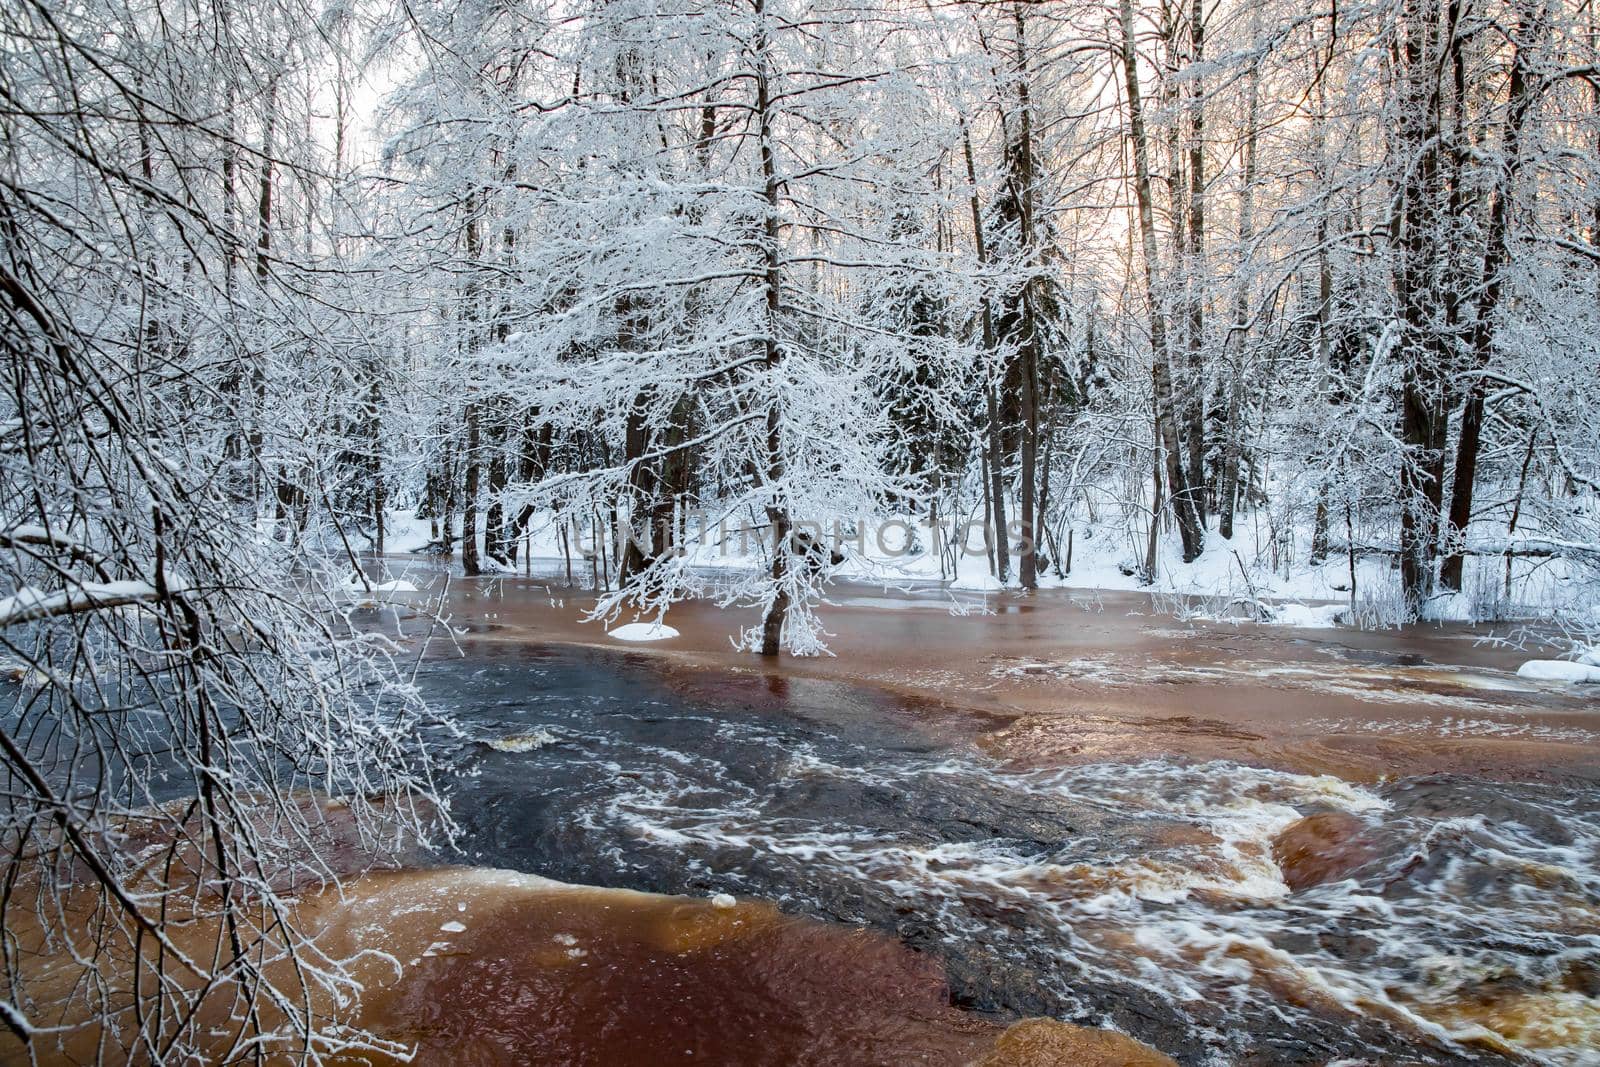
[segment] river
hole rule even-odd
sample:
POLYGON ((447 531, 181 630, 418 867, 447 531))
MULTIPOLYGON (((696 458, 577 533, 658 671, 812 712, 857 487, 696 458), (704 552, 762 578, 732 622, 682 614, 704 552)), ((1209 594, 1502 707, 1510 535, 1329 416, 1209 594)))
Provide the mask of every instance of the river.
MULTIPOLYGON (((438 739, 463 849, 439 858, 601 887, 757 902, 772 922, 821 921, 805 929, 865 933, 888 955, 869 966, 844 948, 855 974, 927 966, 948 1002, 973 1020, 1002 1024, 1037 1015, 1119 1030, 1185 1064, 1600 1063, 1600 802, 1593 778, 1600 714, 1585 692, 1522 684, 1508 670, 1516 658, 1459 629, 1369 634, 1175 622, 1135 599, 1042 596, 958 603, 926 591, 845 594, 827 620, 840 638, 838 658, 768 667, 725 649, 733 624, 704 605, 673 609, 684 638, 634 651, 575 621, 580 602, 538 581, 504 581, 452 593, 453 644, 434 634, 417 682, 464 730, 438 739)), ((660 1062, 913 1062, 927 1035, 859 1020, 847 1054, 822 1039, 836 1028, 776 1023, 680 992, 730 979, 688 966, 675 985, 699 1021, 660 1062)), ((410 1033, 483 1052, 475 1062, 529 1062, 525 1050, 556 1039, 550 1062, 615 1062, 560 1028, 536 1000, 522 998, 410 1033)), ((813 932, 803 959, 744 959, 738 985, 763 984, 763 1003, 800 996, 798 974, 834 968, 813 932)), ((633 989, 586 1001, 584 1033, 631 1033, 676 1011, 633 989)), ((540 936, 502 917, 496 938, 533 950, 540 936)), ((435 976, 428 1002, 447 1003, 461 976, 435 976)), ((416 637, 423 621, 374 615, 416 637)))

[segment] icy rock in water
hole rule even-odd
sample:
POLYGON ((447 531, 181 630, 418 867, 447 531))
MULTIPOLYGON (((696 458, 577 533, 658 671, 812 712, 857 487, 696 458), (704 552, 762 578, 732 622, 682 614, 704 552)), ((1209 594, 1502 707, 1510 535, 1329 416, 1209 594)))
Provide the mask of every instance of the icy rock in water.
POLYGON ((607 636, 624 641, 655 641, 679 637, 679 632, 674 628, 658 623, 641 623, 626 624, 609 631, 607 636))
POLYGON ((1044 1018, 1022 1020, 1008 1028, 1000 1037, 988 1057, 981 1061, 979 1067, 1047 1067, 1051 1065, 1070 1065, 1074 1067, 1177 1067, 1175 1060, 1125 1035, 1111 1031, 1085 1028, 1044 1018))
POLYGON ((731 909, 737 906, 737 901, 735 897, 726 893, 717 893, 711 899, 712 906, 719 909, 731 909))
POLYGON ((1531 660, 1523 664, 1517 671, 1519 677, 1535 680, 1577 683, 1600 684, 1600 666, 1587 663, 1558 660, 1531 660))
POLYGON ((380 593, 402 593, 419 592, 418 588, 411 582, 401 579, 393 579, 382 581, 362 580, 360 575, 352 575, 345 580, 344 585, 346 589, 359 593, 363 592, 380 593))
POLYGON ((525 753, 554 743, 558 740, 550 731, 542 728, 526 733, 515 734, 489 740, 487 744, 495 750, 510 753, 525 753))
POLYGON ((47 674, 27 664, 11 661, 0 662, 0 678, 31 688, 35 688, 50 684, 51 679, 47 674))
POLYGON ((378 583, 373 586, 374 592, 417 592, 418 588, 413 584, 404 580, 396 579, 389 581, 378 583))
POLYGON ((1281 831, 1272 841, 1272 855, 1281 871, 1284 882, 1295 891, 1348 877, 1352 871, 1371 861, 1375 855, 1375 849, 1365 837, 1366 822, 1345 810, 1313 814, 1301 819, 1281 831))

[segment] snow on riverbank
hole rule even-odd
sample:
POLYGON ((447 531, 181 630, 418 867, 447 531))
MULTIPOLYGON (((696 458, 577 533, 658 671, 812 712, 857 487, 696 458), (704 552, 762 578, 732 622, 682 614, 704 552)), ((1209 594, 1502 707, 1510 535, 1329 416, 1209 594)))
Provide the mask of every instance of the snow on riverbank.
MULTIPOLYGON (((1176 537, 1163 537, 1157 548, 1153 578, 1143 575, 1146 546, 1141 532, 1085 519, 1056 534, 1041 559, 1040 588, 1149 592, 1157 598, 1156 609, 1180 616, 1246 619, 1284 626, 1324 628, 1356 622, 1364 626, 1392 625, 1401 615, 1398 574, 1389 557, 1379 554, 1358 555, 1354 561, 1335 549, 1319 562, 1310 562, 1311 528, 1275 529, 1264 521, 1241 520, 1231 541, 1210 530, 1204 551, 1194 562, 1183 562, 1176 537)), ((946 525, 936 532, 919 516, 901 514, 867 520, 798 524, 830 548, 840 546, 845 560, 832 569, 837 578, 892 587, 936 583, 953 590, 982 593, 1017 587, 1017 560, 1013 557, 1011 581, 1004 586, 992 572, 981 525, 970 526, 965 550, 946 525)), ((1503 556, 1468 557, 1462 592, 1430 600, 1424 615, 1435 621, 1467 621, 1564 616, 1581 619, 1593 615, 1593 584, 1579 568, 1555 559, 1516 564, 1512 597, 1505 595, 1503 556)), ((614 546, 597 553, 589 527, 568 525, 565 538, 549 513, 538 513, 531 520, 515 566, 499 568, 503 574, 523 573, 532 554, 532 571, 546 576, 571 574, 574 581, 588 582, 604 561, 614 567, 614 546)), ((762 529, 753 519, 745 530, 737 516, 689 526, 688 568, 704 577, 710 589, 735 575, 766 567, 762 529)), ((427 552, 434 543, 430 521, 397 511, 388 520, 386 549, 392 554, 427 552)), ((497 568, 484 553, 485 567, 497 568)), ((662 639, 618 636, 622 640, 662 639)))
POLYGON ((1518 676, 1529 680, 1564 682, 1578 684, 1600 684, 1600 666, 1591 665, 1586 663, 1561 660, 1531 660, 1524 663, 1517 671, 1518 676))

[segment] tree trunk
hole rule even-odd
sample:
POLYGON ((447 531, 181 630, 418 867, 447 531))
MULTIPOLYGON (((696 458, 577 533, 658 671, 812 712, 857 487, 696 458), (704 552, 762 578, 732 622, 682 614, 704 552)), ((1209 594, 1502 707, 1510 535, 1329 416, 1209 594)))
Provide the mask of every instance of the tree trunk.
POLYGON ((654 493, 654 479, 650 464, 644 460, 650 437, 645 421, 645 407, 648 401, 647 394, 640 392, 629 407, 624 426, 623 461, 627 471, 625 495, 627 504, 626 533, 619 541, 619 584, 623 585, 649 566, 652 554, 640 543, 649 539, 649 531, 640 528, 640 520, 649 510, 648 502, 654 493))
MULTIPOLYGON (((769 376, 775 380, 781 364, 781 352, 777 337, 781 305, 781 280, 779 260, 780 219, 780 189, 777 173, 769 78, 770 59, 766 21, 765 0, 754 0, 754 13, 757 23, 753 47, 756 63, 756 108, 765 206, 763 236, 764 283, 766 303, 766 332, 763 364, 769 376)), ((767 399, 764 478, 771 496, 766 508, 772 538, 771 581, 773 595, 763 618, 760 653, 766 657, 778 656, 790 605, 789 514, 781 495, 785 466, 782 452, 780 399, 775 389, 767 399)))
MULTIPOLYGON (((1185 271, 1188 299, 1187 355, 1183 404, 1187 450, 1187 494, 1202 530, 1206 521, 1206 449, 1204 349, 1204 324, 1205 278, 1204 261, 1205 188, 1204 133, 1204 83, 1200 77, 1189 78, 1190 124, 1187 264, 1185 271)), ((1204 12, 1202 0, 1192 0, 1189 26, 1193 65, 1202 64, 1204 54, 1204 12)))
POLYGON ((1402 23, 1405 30, 1402 97, 1396 132, 1403 174, 1399 200, 1400 245, 1397 284, 1401 304, 1403 353, 1401 435, 1406 451, 1400 477, 1401 507, 1400 537, 1402 593, 1408 614, 1415 618, 1431 593, 1442 495, 1443 444, 1447 412, 1445 406, 1445 369, 1449 355, 1448 341, 1432 323, 1437 309, 1445 304, 1433 281, 1444 242, 1440 217, 1445 207, 1440 177, 1436 58, 1431 49, 1438 32, 1438 12, 1431 0, 1406 0, 1402 23))
MULTIPOLYGON (((995 386, 992 380, 985 383, 988 490, 993 510, 987 537, 991 543, 998 581, 1003 585, 1009 582, 1010 565, 1004 493, 1003 437, 995 386)), ((962 123, 963 150, 969 185, 969 204, 973 228, 976 255, 980 269, 987 268, 988 257, 978 196, 970 132, 963 118, 962 123)), ((989 297, 986 291, 980 304, 984 351, 993 357, 998 347, 989 297)))
MULTIPOLYGON (((1021 419, 1019 517, 1021 551, 1019 580, 1025 590, 1037 589, 1037 513, 1036 490, 1041 399, 1040 395, 1041 331, 1039 326, 1035 279, 1030 275, 1021 293, 1021 342, 1018 349, 1020 368, 1019 412, 1021 419)), ((1034 211, 1034 156, 1026 31, 1022 3, 1012 5, 1019 70, 1018 91, 1019 118, 1018 141, 1009 161, 1021 218, 1021 243, 1028 268, 1034 268, 1037 251, 1034 211)))
POLYGON ((1149 585, 1155 582, 1160 518, 1163 510, 1160 418, 1158 413, 1154 417, 1152 464, 1152 500, 1142 584, 1149 585))
POLYGON ((1150 308, 1153 387, 1160 437, 1167 454, 1168 493, 1176 511, 1185 562, 1197 559, 1203 549, 1203 529, 1187 489, 1174 408, 1166 324, 1158 275, 1158 245, 1155 230, 1148 157, 1149 153, 1139 86, 1133 22, 1132 0, 1118 0, 1122 35, 1121 48, 1129 110, 1129 132, 1133 145, 1136 196, 1143 252, 1146 295, 1150 308))
MULTIPOLYGON (((1529 472, 1533 461, 1539 428, 1536 423, 1534 430, 1530 433, 1523 461, 1520 469, 1518 483, 1511 514, 1507 526, 1507 535, 1508 549, 1518 524, 1529 472)), ((1504 596, 1509 601, 1512 592, 1513 560, 1512 553, 1508 550, 1505 555, 1504 572, 1504 596)))
MULTIPOLYGON (((1475 371, 1488 367, 1493 354, 1495 320, 1502 292, 1502 271, 1509 256, 1510 204, 1521 163, 1520 145, 1524 125, 1535 95, 1527 55, 1529 37, 1540 30, 1526 13, 1519 23, 1519 34, 1510 72, 1508 110, 1502 148, 1503 163, 1493 190, 1481 274, 1481 285, 1471 337, 1470 356, 1475 371)), ((1441 568, 1440 584, 1451 591, 1460 591, 1465 563, 1460 548, 1471 517, 1484 411, 1484 386, 1481 377, 1472 382, 1463 410, 1456 454, 1447 530, 1451 546, 1441 568)))
POLYGON ((372 519, 374 528, 373 547, 375 552, 380 555, 385 551, 386 513, 387 499, 384 478, 382 421, 381 416, 382 384, 376 365, 372 370, 373 376, 368 388, 368 424, 367 445, 370 451, 368 463, 371 481, 370 496, 372 519))
POLYGON ((488 500, 485 512, 485 549, 489 559, 503 565, 511 561, 507 543, 508 525, 505 520, 505 510, 502 496, 508 483, 508 470, 504 448, 498 439, 491 442, 492 451, 488 466, 487 481, 488 500))
MULTIPOLYGON (((277 84, 274 79, 268 85, 263 122, 261 159, 257 200, 257 230, 255 272, 259 284, 265 286, 270 276, 270 253, 273 228, 275 135, 277 116, 276 96, 277 84)), ((259 470, 262 463, 264 410, 266 403, 266 351, 256 352, 249 365, 249 461, 259 470)), ((275 489, 281 501, 287 490, 281 473, 274 472, 275 489)), ((258 489, 267 488, 258 481, 258 489)))
POLYGON ((465 414, 466 440, 464 461, 465 465, 462 547, 462 564, 464 576, 476 576, 482 573, 477 535, 480 470, 479 456, 480 436, 478 404, 469 401, 465 414))
MULTIPOLYGON (((1226 539, 1232 539, 1239 491, 1243 428, 1239 425, 1243 403, 1244 365, 1250 330, 1250 299, 1246 267, 1252 254, 1254 193, 1257 157, 1260 70, 1259 63, 1252 65, 1249 80, 1243 178, 1240 192, 1239 223, 1240 256, 1234 313, 1235 323, 1229 335, 1229 380, 1219 507, 1219 535, 1226 539)), ((1252 24, 1252 38, 1256 27, 1252 24)))

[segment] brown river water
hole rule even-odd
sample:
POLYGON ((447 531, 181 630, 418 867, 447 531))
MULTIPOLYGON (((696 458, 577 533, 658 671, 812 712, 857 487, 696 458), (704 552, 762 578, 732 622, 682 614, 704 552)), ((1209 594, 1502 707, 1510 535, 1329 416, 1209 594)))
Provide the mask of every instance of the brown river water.
MULTIPOLYGON (((840 586, 823 614, 835 656, 769 664, 733 651, 728 638, 751 619, 701 602, 672 609, 676 640, 630 646, 581 621, 586 594, 532 578, 453 584, 444 609, 454 633, 433 629, 419 685, 466 723, 467 737, 446 743, 466 864, 659 895, 601 909, 580 893, 555 921, 548 898, 517 890, 486 925, 445 940, 449 965, 423 961, 373 1018, 380 1028, 481 1063, 818 1063, 1146 1063, 1130 1044, 1091 1054, 1083 1043, 1127 1035, 1183 1064, 1600 1063, 1600 693, 1516 679, 1520 653, 1463 626, 1371 633, 1175 621, 1138 595, 1047 593, 1028 598, 840 586), (685 951, 655 924, 677 909, 712 932, 685 951), (1039 1016, 1094 1029, 1046 1029, 1039 1016), (706 903, 715 893, 737 898, 734 910, 706 903)), ((382 608, 374 620, 416 640, 426 621, 382 608)))
POLYGON ((418 566, 407 577, 428 589, 362 612, 422 652, 417 683, 462 729, 433 738, 462 843, 411 870, 369 872, 348 882, 343 898, 307 898, 304 915, 332 956, 381 949, 384 965, 366 964, 362 1023, 415 1049, 418 1064, 1065 1064, 1600 1064, 1600 691, 1517 680, 1518 654, 1461 627, 1366 633, 1175 621, 1138 595, 1046 593, 1027 598, 839 586, 823 615, 835 656, 769 663, 732 651, 728 638, 751 619, 698 602, 672 609, 676 640, 629 646, 579 618, 592 598, 539 579, 453 580, 442 608, 449 634, 415 608, 444 584, 418 566))

